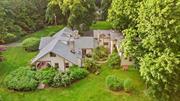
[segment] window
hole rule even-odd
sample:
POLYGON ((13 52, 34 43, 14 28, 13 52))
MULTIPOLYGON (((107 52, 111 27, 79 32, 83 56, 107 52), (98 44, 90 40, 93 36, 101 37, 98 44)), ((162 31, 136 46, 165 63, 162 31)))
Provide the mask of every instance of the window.
POLYGON ((127 60, 127 57, 125 57, 125 60, 127 60))
POLYGON ((55 63, 55 67, 56 69, 59 68, 59 63, 55 63))
POLYGON ((50 57, 56 57, 56 54, 55 54, 51 52, 50 53, 50 57))
POLYGON ((109 43, 108 42, 104 42, 104 45, 108 45, 109 43))
POLYGON ((129 61, 132 61, 132 59, 133 58, 129 57, 129 61))
POLYGON ((65 64, 65 68, 69 68, 69 63, 67 61, 65 64))

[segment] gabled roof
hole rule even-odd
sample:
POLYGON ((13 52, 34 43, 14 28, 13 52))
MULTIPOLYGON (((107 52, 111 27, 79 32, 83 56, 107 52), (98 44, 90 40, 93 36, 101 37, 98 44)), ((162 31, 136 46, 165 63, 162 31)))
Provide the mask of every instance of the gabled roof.
POLYGON ((55 38, 68 37, 74 36, 74 32, 69 28, 68 27, 64 27, 61 31, 58 32, 52 37, 55 38))
POLYGON ((41 50, 42 49, 49 43, 54 39, 51 37, 42 37, 40 41, 39 49, 41 50))
POLYGON ((119 31, 111 30, 94 30, 93 33, 95 35, 92 35, 96 38, 98 38, 99 33, 100 34, 109 35, 111 36, 111 39, 117 39, 118 40, 123 38, 123 37, 122 33, 117 32, 119 31))
POLYGON ((96 48, 98 44, 96 39, 92 37, 80 37, 77 39, 75 39, 75 48, 81 48, 79 49, 88 48, 96 48))
POLYGON ((47 54, 51 52, 55 53, 56 55, 60 56, 73 63, 78 65, 77 62, 78 64, 78 60, 81 58, 76 57, 76 55, 72 53, 68 46, 57 39, 55 39, 53 40, 39 52, 39 54, 32 60, 32 64, 34 63, 41 58, 47 54))

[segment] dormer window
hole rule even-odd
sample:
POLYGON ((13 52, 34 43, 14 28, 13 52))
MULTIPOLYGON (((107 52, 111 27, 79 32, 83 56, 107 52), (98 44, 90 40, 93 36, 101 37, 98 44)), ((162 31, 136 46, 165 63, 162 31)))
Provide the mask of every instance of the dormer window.
POLYGON ((50 53, 50 57, 56 57, 56 54, 55 54, 51 52, 50 53))

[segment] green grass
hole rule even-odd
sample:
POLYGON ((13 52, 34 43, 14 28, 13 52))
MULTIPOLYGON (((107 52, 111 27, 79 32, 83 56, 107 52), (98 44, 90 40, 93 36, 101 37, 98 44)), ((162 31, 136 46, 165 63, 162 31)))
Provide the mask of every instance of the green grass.
POLYGON ((14 70, 20 67, 21 66, 27 66, 32 58, 35 56, 36 52, 30 53, 26 52, 25 50, 20 47, 17 47, 13 48, 8 48, 8 50, 3 53, 4 58, 5 56, 6 61, 2 62, 0 62, 0 86, 2 86, 1 83, 2 85, 2 81, 5 75, 14 70))
POLYGON ((41 30, 37 32, 27 35, 21 39, 23 40, 29 37, 35 37, 39 38, 47 36, 50 36, 54 34, 63 28, 65 26, 60 25, 58 26, 48 26, 41 30))
POLYGON ((123 71, 119 69, 111 69, 103 65, 102 68, 100 75, 96 75, 90 74, 87 78, 75 83, 69 87, 67 88, 50 88, 43 90, 37 90, 33 92, 16 92, 10 91, 6 89, 2 85, 2 81, 6 74, 22 66, 26 66, 29 65, 30 60, 36 55, 36 52, 30 53, 25 51, 20 47, 16 47, 14 48, 10 48, 5 52, 3 54, 6 59, 7 60, 1 63, 0 64, 0 82, 1 80, 0 87, 0 94, 3 100, 4 101, 62 101, 113 101, 148 101, 148 100, 144 93, 144 84, 140 78, 138 71, 133 69, 128 71, 123 71), (105 80, 108 75, 112 75, 112 74, 117 76, 122 79, 129 78, 133 79, 133 83, 135 86, 135 90, 130 94, 128 94, 124 92, 115 93, 108 90, 105 84, 105 80))
POLYGON ((101 30, 105 30, 112 29, 112 26, 110 22, 104 21, 98 21, 90 27, 92 28, 91 29, 97 30, 97 29, 101 30))

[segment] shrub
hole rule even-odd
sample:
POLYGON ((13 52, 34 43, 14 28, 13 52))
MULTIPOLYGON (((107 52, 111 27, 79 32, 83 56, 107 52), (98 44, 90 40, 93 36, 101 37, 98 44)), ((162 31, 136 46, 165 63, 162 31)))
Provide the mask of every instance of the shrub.
POLYGON ((132 80, 130 79, 126 79, 124 82, 123 87, 124 85, 124 90, 127 92, 131 91, 133 89, 132 80))
POLYGON ((49 84, 50 85, 53 81, 55 75, 57 71, 55 69, 51 68, 47 68, 42 70, 37 71, 36 75, 35 76, 38 81, 44 84, 49 84))
POLYGON ((117 77, 113 75, 109 75, 106 79, 106 84, 109 89, 114 91, 118 91, 123 89, 123 82, 117 78, 117 77))
POLYGON ((25 39, 22 43, 23 49, 24 47, 26 51, 37 51, 39 46, 40 40, 38 38, 33 37, 25 39))
POLYGON ((120 57, 117 52, 113 52, 113 53, 109 55, 108 60, 108 66, 112 68, 119 68, 120 66, 120 57))
POLYGON ((88 71, 84 69, 77 66, 74 66, 70 68, 69 73, 71 74, 69 74, 72 82, 78 80, 85 78, 88 74, 88 71))
POLYGON ((64 75, 60 72, 57 72, 54 77, 53 80, 52 85, 50 86, 55 87, 59 87, 63 85, 61 81, 62 79, 62 75, 64 75))
POLYGON ((35 80, 35 71, 33 71, 27 68, 31 68, 29 67, 22 67, 12 72, 8 75, 6 77, 4 82, 8 89, 10 89, 20 91, 27 91, 34 90, 36 89, 38 85, 38 81, 35 80))
POLYGON ((97 64, 96 61, 90 58, 85 58, 84 65, 84 66, 89 72, 94 73, 97 71, 98 71, 99 67, 100 68, 97 64))
POLYGON ((71 79, 69 75, 67 74, 69 73, 66 73, 62 75, 61 78, 61 82, 64 87, 66 87, 71 84, 71 79))
POLYGON ((103 47, 104 46, 100 46, 96 48, 93 50, 93 58, 96 60, 105 60, 108 56, 109 53, 107 48, 103 47))
POLYGON ((18 38, 15 34, 9 33, 7 34, 6 35, 4 39, 4 42, 7 43, 13 42, 17 40, 18 38))

